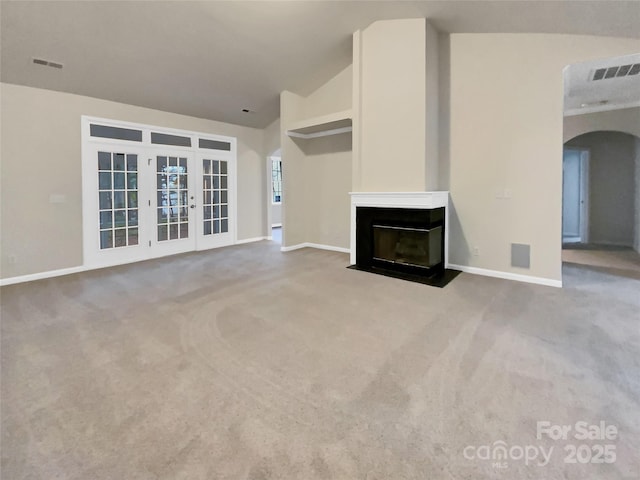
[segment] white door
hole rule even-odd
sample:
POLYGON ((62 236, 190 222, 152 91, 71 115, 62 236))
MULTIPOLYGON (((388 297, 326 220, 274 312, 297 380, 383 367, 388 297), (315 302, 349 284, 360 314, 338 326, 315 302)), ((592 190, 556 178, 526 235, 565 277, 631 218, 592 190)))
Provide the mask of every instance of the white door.
POLYGON ((587 214, 587 208, 586 201, 588 193, 588 175, 587 170, 588 152, 584 150, 565 148, 563 156, 563 185, 562 234, 564 243, 573 243, 586 242, 587 214))
POLYGON ((150 202, 152 222, 154 226, 150 240, 151 255, 155 257, 186 252, 195 250, 196 242, 195 222, 196 216, 194 161, 192 152, 166 148, 154 151, 147 162, 153 174, 149 175, 152 185, 152 192, 150 202))
POLYGON ((229 152, 200 153, 197 157, 197 165, 198 189, 196 197, 197 249, 200 250, 234 244, 235 225, 233 220, 235 216, 235 156, 229 152))
POLYGON ((86 149, 83 170, 83 182, 85 186, 83 197, 83 214, 85 219, 83 234, 85 238, 84 251, 85 264, 98 266, 115 264, 148 258, 148 239, 146 234, 149 224, 143 202, 149 195, 148 189, 141 180, 145 166, 145 150, 133 145, 120 145, 113 143, 95 143, 86 149))

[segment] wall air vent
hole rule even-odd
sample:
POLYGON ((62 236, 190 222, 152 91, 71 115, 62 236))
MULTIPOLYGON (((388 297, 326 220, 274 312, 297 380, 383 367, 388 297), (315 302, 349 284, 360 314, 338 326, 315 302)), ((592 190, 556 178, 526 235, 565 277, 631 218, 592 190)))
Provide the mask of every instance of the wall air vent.
POLYGON ((629 64, 596 69, 593 74, 592 80, 594 81, 606 79, 617 78, 636 75, 640 74, 640 63, 635 64, 629 64))
POLYGON ((58 69, 62 69, 63 68, 63 64, 56 62, 45 60, 46 59, 33 58, 32 60, 34 64, 45 66, 47 66, 58 69))

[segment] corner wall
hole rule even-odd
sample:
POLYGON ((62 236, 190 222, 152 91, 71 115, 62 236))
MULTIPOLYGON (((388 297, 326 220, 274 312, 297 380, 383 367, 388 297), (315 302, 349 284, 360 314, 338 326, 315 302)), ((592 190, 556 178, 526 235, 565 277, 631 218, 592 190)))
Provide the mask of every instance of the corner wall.
POLYGON ((281 148, 283 172, 283 202, 282 212, 283 234, 283 248, 309 243, 349 249, 350 215, 350 198, 352 171, 352 149, 350 133, 307 139, 289 137, 286 132, 291 124, 303 120, 350 109, 352 105, 352 67, 349 66, 324 85, 307 97, 302 97, 291 92, 281 92, 281 148))
POLYGON ((634 53, 640 49, 640 40, 567 35, 532 34, 451 34, 451 114, 450 127, 451 163, 450 188, 453 213, 450 223, 450 262, 461 266, 530 276, 553 281, 561 281, 561 216, 563 124, 563 69, 567 64, 634 53), (531 269, 521 269, 510 266, 510 243, 522 243, 531 245, 531 269), (472 255, 475 247, 479 255, 472 255))
POLYGON ((81 154, 81 114, 91 116, 238 137, 238 240, 266 236, 265 188, 266 184, 262 130, 223 123, 76 95, 3 83, 0 87, 2 124, 1 129, 1 222, 2 240, 0 269, 2 278, 12 277, 80 266, 83 264, 81 154), (50 194, 65 194, 67 201, 63 204, 49 203, 50 194))

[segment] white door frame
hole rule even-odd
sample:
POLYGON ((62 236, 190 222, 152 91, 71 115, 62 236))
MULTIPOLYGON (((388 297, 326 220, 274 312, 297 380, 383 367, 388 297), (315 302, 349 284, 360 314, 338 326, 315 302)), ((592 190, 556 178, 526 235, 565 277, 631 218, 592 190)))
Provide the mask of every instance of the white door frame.
POLYGON ((188 251, 200 250, 237 243, 237 139, 233 137, 154 126, 82 115, 81 120, 81 144, 83 188, 82 192, 83 230, 83 266, 88 269, 105 267, 145 260, 149 258, 188 251), (190 249, 156 248, 156 211, 149 212, 156 202, 151 200, 156 196, 155 182, 156 178, 154 161, 157 153, 166 154, 170 153, 189 157, 190 161, 189 196, 198 196, 201 189, 202 179, 197 164, 203 156, 218 157, 228 162, 229 234, 213 241, 201 238, 202 226, 201 216, 198 212, 201 206, 194 198, 195 209, 189 209, 189 234, 195 241, 190 249), (139 242, 136 247, 120 247, 106 250, 99 247, 98 183, 97 150, 114 152, 118 150, 138 154, 138 186, 139 242), (92 123, 110 127, 141 130, 142 134, 141 142, 91 136, 90 127, 92 123), (151 143, 151 132, 191 138, 191 147, 151 143), (153 177, 145 179, 140 176, 142 172, 153 177), (211 142, 225 143, 218 150, 218 143, 211 146, 211 142), (205 141, 200 149, 200 140, 205 141))

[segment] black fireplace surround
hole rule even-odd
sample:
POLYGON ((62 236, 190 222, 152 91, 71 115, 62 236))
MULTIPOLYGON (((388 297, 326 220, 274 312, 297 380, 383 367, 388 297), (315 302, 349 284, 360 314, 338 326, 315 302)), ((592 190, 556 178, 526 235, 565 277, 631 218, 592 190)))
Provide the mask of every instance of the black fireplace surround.
POLYGON ((356 265, 352 268, 441 287, 445 285, 458 273, 445 268, 445 208, 422 209, 404 208, 356 207, 356 265))

